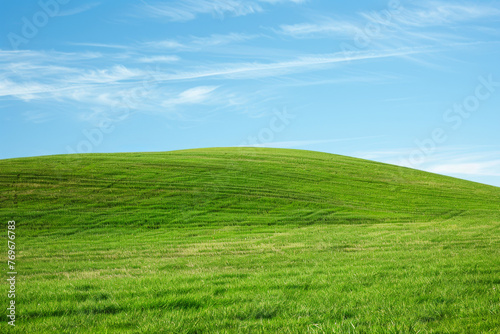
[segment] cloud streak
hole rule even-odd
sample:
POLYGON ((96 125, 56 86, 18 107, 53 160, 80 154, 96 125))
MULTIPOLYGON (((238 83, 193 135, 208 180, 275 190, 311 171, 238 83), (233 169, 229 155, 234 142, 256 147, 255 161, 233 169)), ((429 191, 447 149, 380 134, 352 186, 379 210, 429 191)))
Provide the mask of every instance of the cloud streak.
POLYGON ((180 57, 176 56, 163 56, 159 55, 161 56, 152 56, 142 57, 138 59, 139 62, 144 63, 171 63, 176 62, 180 60, 180 57))
POLYGON ((190 52, 199 51, 206 51, 207 48, 212 48, 235 43, 239 43, 253 39, 258 37, 258 35, 252 35, 237 33, 230 33, 226 34, 215 34, 205 37, 192 36, 181 41, 171 39, 155 41, 151 41, 143 43, 143 47, 158 49, 163 49, 179 51, 186 51, 190 52))
MULTIPOLYGON (((106 89, 111 90, 121 85, 130 86, 139 83, 150 75, 147 70, 128 67, 124 65, 116 65, 107 68, 89 69, 78 67, 70 66, 74 61, 67 58, 68 54, 51 54, 59 61, 65 60, 67 66, 58 66, 47 63, 49 58, 42 54, 41 59, 39 53, 32 53, 28 50, 25 55, 17 52, 24 61, 18 65, 5 61, 7 70, 0 72, 0 96, 7 96, 22 97, 22 99, 30 99, 46 97, 55 92, 71 91, 71 88, 80 89, 84 87, 94 88, 98 85, 108 85, 106 89)), ((289 60, 266 63, 236 63, 220 64, 215 69, 211 66, 200 67, 196 70, 185 69, 181 71, 170 73, 164 70, 155 70, 155 80, 164 83, 173 83, 181 81, 207 79, 213 78, 240 79, 272 77, 334 65, 346 62, 369 60, 396 57, 433 51, 429 49, 422 48, 420 49, 401 49, 371 52, 359 52, 347 57, 342 53, 332 54, 323 54, 304 56, 289 60)), ((149 63, 154 62, 174 62, 179 58, 168 56, 151 56, 139 58, 139 62, 149 63)), ((74 60, 80 60, 85 57, 75 54, 74 60)))
POLYGON ((494 160, 492 161, 473 162, 465 163, 450 163, 438 164, 426 169, 427 171, 440 174, 455 175, 460 175, 489 176, 500 176, 500 160, 494 160))
POLYGON ((170 21, 174 21, 183 22, 195 19, 198 15, 209 14, 215 17, 222 17, 227 14, 233 16, 241 16, 261 12, 262 8, 259 4, 249 1, 227 0, 185 0, 183 1, 176 1, 169 3, 163 3, 157 2, 147 3, 143 1, 144 5, 143 10, 148 16, 164 18, 170 21))
POLYGON ((210 99, 211 93, 217 89, 217 86, 200 86, 185 90, 180 93, 176 97, 168 99, 162 102, 162 106, 170 108, 174 107, 178 105, 193 104, 198 104, 203 103, 210 99))
POLYGON ((167 20, 177 22, 183 22, 192 20, 196 18, 200 15, 210 15, 216 18, 222 18, 226 15, 233 16, 243 16, 251 14, 259 13, 264 11, 263 5, 274 5, 290 3, 295 4, 301 4, 307 2, 307 0, 259 0, 255 1, 243 0, 193 0, 173 1, 169 3, 159 2, 147 2, 143 0, 142 12, 148 16, 167 19, 167 20))
POLYGON ((467 23, 472 23, 467 29, 474 29, 475 24, 479 30, 483 20, 492 18, 497 20, 500 16, 500 8, 493 4, 479 4, 469 2, 458 4, 436 1, 430 1, 406 7, 402 5, 387 8, 380 11, 373 11, 361 12, 353 16, 346 16, 333 18, 321 16, 310 22, 283 25, 275 32, 296 38, 314 38, 329 37, 354 40, 358 42, 377 41, 383 41, 394 46, 395 40, 401 43, 416 42, 438 42, 464 39, 466 35, 459 33, 456 29, 456 24, 467 23))
POLYGON ((343 37, 350 37, 362 31, 362 27, 358 26, 358 24, 346 21, 328 19, 324 19, 320 22, 314 23, 303 23, 288 25, 281 25, 279 30, 276 32, 280 33, 298 38, 308 38, 317 35, 333 35, 343 37))
MULTIPOLYGON (((395 21, 404 26, 421 27, 431 27, 440 26, 480 19, 500 16, 500 9, 491 5, 472 3, 459 4, 435 1, 425 3, 420 9, 413 9, 403 8, 395 17, 395 21)), ((375 22, 383 23, 384 22, 369 12, 361 15, 375 22)))
MULTIPOLYGON (((418 167, 418 169, 434 173, 457 177, 500 176, 500 161, 497 156, 500 156, 500 150, 494 146, 489 147, 479 146, 449 146, 439 148, 435 153, 428 157, 426 163, 418 167)), ((412 148, 401 148, 397 149, 392 149, 369 152, 360 152, 355 155, 361 158, 383 162, 406 167, 414 168, 416 167, 405 165, 401 159, 402 156, 407 156, 412 150, 412 148)))
POLYGON ((343 63, 358 61, 406 56, 407 55, 434 52, 434 49, 424 48, 406 48, 402 49, 379 51, 355 52, 348 56, 343 53, 327 54, 304 56, 292 60, 268 63, 256 63, 228 64, 217 69, 213 70, 189 71, 181 72, 172 74, 160 75, 159 78, 164 81, 187 80, 215 77, 219 77, 239 79, 277 76, 300 71, 343 63))
MULTIPOLYGON (((214 108, 233 108, 252 101, 262 99, 262 95, 234 88, 226 84, 236 80, 278 77, 301 72, 328 68, 347 62, 374 60, 432 51, 427 49, 397 49, 373 52, 358 52, 347 58, 342 54, 316 54, 301 56, 286 60, 262 63, 258 62, 242 62, 196 65, 189 65, 176 56, 170 55, 147 55, 137 56, 133 54, 123 60, 129 63, 109 65, 119 59, 111 54, 89 53, 71 53, 31 51, 0 52, 0 100, 15 99, 30 103, 54 103, 60 108, 68 110, 84 110, 83 120, 96 121, 124 105, 131 110, 147 113, 179 113, 182 107, 190 108, 195 105, 202 105, 214 108), (225 89, 220 90, 218 80, 225 80, 225 89), (182 62, 182 66, 173 65, 182 62), (149 67, 156 64, 155 69, 149 67), (161 63, 167 68, 160 67, 161 63)), ((29 115, 25 118, 33 123, 41 120, 29 115)))

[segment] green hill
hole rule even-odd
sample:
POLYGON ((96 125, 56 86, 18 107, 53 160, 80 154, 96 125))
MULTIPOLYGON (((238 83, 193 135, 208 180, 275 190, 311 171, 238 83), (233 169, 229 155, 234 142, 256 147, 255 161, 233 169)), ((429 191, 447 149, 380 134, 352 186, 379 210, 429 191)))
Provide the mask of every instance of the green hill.
MULTIPOLYGON (((339 333, 496 332, 500 326, 500 188, 405 168, 342 156, 298 150, 239 148, 215 148, 155 153, 70 155, 0 160, 0 216, 4 222, 16 220, 17 280, 17 323, 15 329, 3 322, 0 329, 24 332, 136 332, 197 333, 234 332, 339 333)), ((0 298, 1 305, 9 305, 5 292, 0 298)), ((6 245, 2 256, 7 260, 6 245)))
POLYGON ((4 160, 0 162, 2 211, 7 217, 18 217, 29 220, 28 229, 45 229, 49 223, 52 228, 83 228, 109 226, 157 227, 200 225, 289 224, 302 225, 317 223, 339 224, 389 222, 441 221, 456 216, 483 217, 499 216, 500 192, 499 188, 375 162, 330 154, 293 150, 224 148, 152 153, 106 154, 55 156, 4 160))

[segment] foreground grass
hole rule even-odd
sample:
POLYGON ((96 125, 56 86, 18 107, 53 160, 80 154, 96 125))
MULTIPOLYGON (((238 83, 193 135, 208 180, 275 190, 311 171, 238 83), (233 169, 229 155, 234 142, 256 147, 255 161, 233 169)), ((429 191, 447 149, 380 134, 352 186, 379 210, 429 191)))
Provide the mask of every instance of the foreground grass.
POLYGON ((221 229, 202 228, 149 231, 129 231, 103 230, 65 236, 18 240, 23 249, 19 269, 22 279, 19 284, 19 332, 166 332, 177 333, 272 332, 295 333, 402 333, 433 332, 447 333, 496 332, 500 326, 500 267, 497 262, 500 257, 500 225, 471 222, 443 222, 437 227, 434 223, 316 226, 289 229, 285 227, 272 228, 232 227, 221 229))
MULTIPOLYGON (((355 159, 300 151, 221 149, 150 154, 52 157, 0 161, 2 173, 1 218, 17 220, 18 267, 17 326, 13 329, 2 320, 0 332, 37 333, 41 332, 76 333, 268 333, 497 333, 500 327, 500 244, 499 189, 459 180, 355 159)), ((8 305, 7 293, 1 293, 0 305, 8 305)))

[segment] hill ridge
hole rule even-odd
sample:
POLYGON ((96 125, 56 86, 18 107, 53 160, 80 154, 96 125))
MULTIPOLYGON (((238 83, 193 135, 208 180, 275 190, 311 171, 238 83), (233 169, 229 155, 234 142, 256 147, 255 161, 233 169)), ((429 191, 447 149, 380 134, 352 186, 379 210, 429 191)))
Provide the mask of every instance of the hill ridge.
POLYGON ((236 147, 182 150, 166 152, 89 154, 8 159, 0 161, 1 176, 0 189, 2 196, 2 216, 25 213, 23 218, 39 217, 32 227, 38 229, 49 220, 68 227, 75 226, 97 227, 117 224, 148 227, 215 224, 225 225, 252 224, 311 224, 320 223, 331 224, 393 222, 438 221, 457 215, 479 218, 485 215, 498 216, 497 209, 500 202, 500 188, 392 165, 339 155, 301 150, 236 147), (36 210, 44 207, 49 209, 43 213, 36 210))

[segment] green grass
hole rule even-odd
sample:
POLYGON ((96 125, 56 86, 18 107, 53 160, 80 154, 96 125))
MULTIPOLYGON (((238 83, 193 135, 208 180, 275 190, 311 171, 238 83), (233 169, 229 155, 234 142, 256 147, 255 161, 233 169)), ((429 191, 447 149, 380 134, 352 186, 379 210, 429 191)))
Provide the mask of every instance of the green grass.
MULTIPOLYGON (((8 327, 5 315, 0 325, 0 332, 39 333, 270 333, 499 333, 500 326, 500 188, 369 161, 315 152, 271 149, 223 148, 153 153, 73 155, 0 160, 0 218, 4 223, 2 259, 7 260, 7 220, 16 220, 17 282, 17 319, 15 328, 8 327)), ((7 283, 1 279, 0 307, 7 307, 7 283)))

